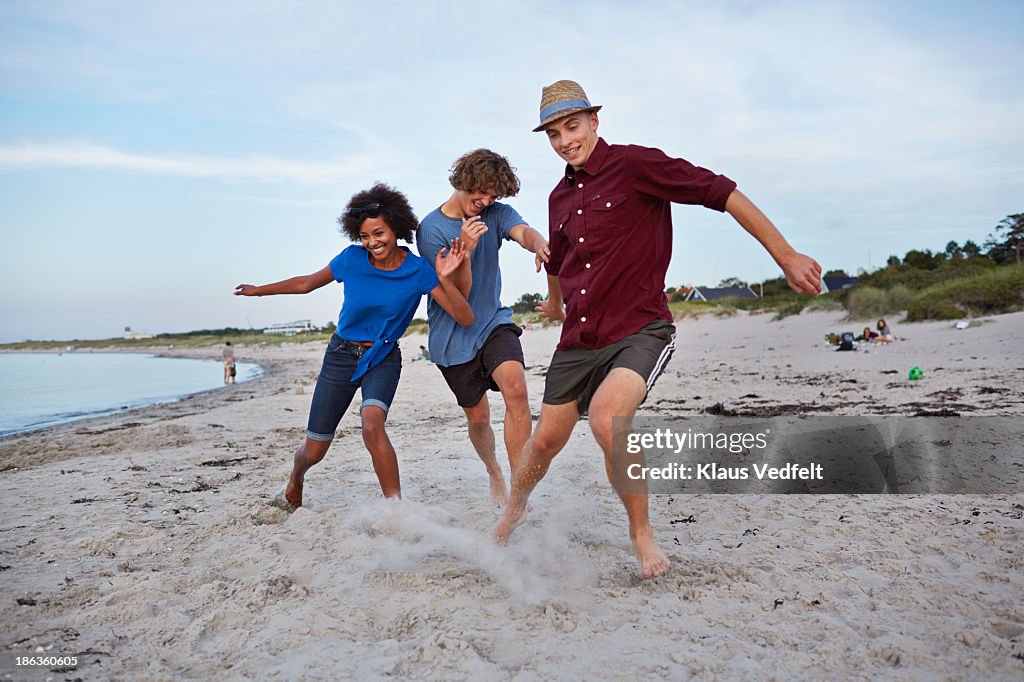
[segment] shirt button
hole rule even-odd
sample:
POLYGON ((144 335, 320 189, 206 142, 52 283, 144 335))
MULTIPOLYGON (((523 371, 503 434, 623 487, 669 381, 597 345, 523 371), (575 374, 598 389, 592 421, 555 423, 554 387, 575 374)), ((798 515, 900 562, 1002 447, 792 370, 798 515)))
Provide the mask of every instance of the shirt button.
POLYGON ((581 289, 581 292, 580 293, 585 295, 586 293, 586 289, 581 289))
POLYGON ((581 318, 581 322, 586 322, 587 320, 588 319, 584 316, 582 317, 581 318))
POLYGON ((583 213, 582 209, 578 209, 577 212, 577 214, 581 214, 583 213))
POLYGON ((606 203, 606 208, 610 208, 612 205, 611 201, 606 203))
POLYGON ((590 269, 592 264, 588 263, 584 265, 586 269, 590 269))
POLYGON ((584 237, 580 237, 578 241, 581 243, 585 242, 584 241, 584 237))
POLYGON ((558 229, 561 230, 563 226, 563 224, 559 224, 558 229))
POLYGON ((578 188, 582 189, 584 184, 580 183, 578 184, 578 188))

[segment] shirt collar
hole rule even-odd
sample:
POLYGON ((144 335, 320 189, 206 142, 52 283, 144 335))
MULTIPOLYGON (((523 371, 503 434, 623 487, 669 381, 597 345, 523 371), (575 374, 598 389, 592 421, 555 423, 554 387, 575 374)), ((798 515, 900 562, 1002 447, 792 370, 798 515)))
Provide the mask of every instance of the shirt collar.
MULTIPOLYGON (((597 175, 600 171, 605 161, 610 147, 600 136, 591 154, 583 168, 579 170, 585 171, 589 175, 597 175)), ((565 174, 566 180, 571 182, 577 172, 571 165, 567 164, 565 174)))

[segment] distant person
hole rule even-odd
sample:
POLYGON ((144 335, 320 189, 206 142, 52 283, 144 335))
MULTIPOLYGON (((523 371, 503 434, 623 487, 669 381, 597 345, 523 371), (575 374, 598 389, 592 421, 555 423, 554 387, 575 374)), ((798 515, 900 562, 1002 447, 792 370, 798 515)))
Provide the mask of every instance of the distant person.
POLYGON ((458 327, 452 317, 433 301, 428 304, 429 330, 428 342, 432 360, 439 368, 467 419, 469 439, 488 472, 491 501, 502 506, 507 500, 506 481, 496 456, 495 435, 491 425, 488 391, 500 391, 505 405, 504 441, 511 471, 515 469, 520 450, 530 435, 532 417, 528 402, 523 352, 519 337, 523 332, 513 320, 511 308, 502 305, 499 251, 504 241, 512 241, 535 255, 538 273, 542 261, 548 260, 548 241, 527 223, 513 207, 497 200, 518 195, 520 185, 513 168, 505 157, 484 148, 460 156, 453 165, 449 179, 454 191, 443 204, 423 218, 417 237, 419 252, 429 261, 454 238, 461 238, 469 256, 455 275, 461 290, 471 289, 468 298, 476 319, 472 327, 458 327))
POLYGON ((429 350, 425 346, 421 345, 419 347, 421 353, 417 358, 425 361, 429 363, 431 362, 431 355, 429 350))
POLYGON ((324 458, 338 427, 358 388, 363 400, 360 409, 363 439, 385 498, 399 498, 401 494, 397 456, 385 430, 385 423, 400 377, 402 363, 398 341, 410 324, 423 294, 427 294, 460 325, 471 325, 474 315, 465 297, 453 283, 452 276, 467 255, 459 240, 452 240, 451 247, 438 250, 433 268, 397 241, 412 242, 418 223, 405 195, 386 185, 378 184, 353 196, 338 221, 344 233, 356 244, 348 247, 317 272, 261 286, 238 284, 235 295, 258 296, 281 294, 306 294, 336 280, 344 285, 343 303, 335 330, 329 342, 316 383, 306 430, 306 440, 294 454, 293 469, 284 490, 273 502, 290 511, 302 505, 305 473, 324 458))
POLYGON ((235 383, 236 371, 234 349, 230 341, 226 341, 222 351, 222 356, 224 367, 224 381, 225 385, 229 383, 235 383))
MULTIPOLYGON (((493 537, 502 544, 526 518, 528 497, 568 441, 580 417, 589 412, 590 429, 603 450, 607 475, 615 484, 626 456, 624 439, 613 441, 613 419, 626 428, 673 353, 675 332, 665 292, 665 278, 672 252, 672 204, 691 204, 727 212, 771 254, 795 292, 820 293, 821 268, 813 259, 794 250, 765 215, 728 178, 651 148, 632 145, 610 145, 598 136, 598 107, 591 104, 579 83, 563 80, 543 88, 538 126, 533 131, 544 133, 557 156, 565 163, 548 201, 550 258, 547 264, 549 296, 538 308, 549 320, 564 320, 561 337, 546 374, 540 418, 513 474, 510 498, 493 537)), ((658 546, 649 520, 647 492, 619 490, 629 523, 629 533, 643 579, 663 575, 669 568, 668 559, 658 546)))
POLYGON ((865 327, 862 332, 862 333, 856 340, 860 342, 871 342, 877 339, 878 334, 869 327, 865 327))
POLYGON ((877 330, 877 336, 874 340, 881 343, 888 343, 896 340, 889 327, 884 319, 879 319, 876 326, 877 330))

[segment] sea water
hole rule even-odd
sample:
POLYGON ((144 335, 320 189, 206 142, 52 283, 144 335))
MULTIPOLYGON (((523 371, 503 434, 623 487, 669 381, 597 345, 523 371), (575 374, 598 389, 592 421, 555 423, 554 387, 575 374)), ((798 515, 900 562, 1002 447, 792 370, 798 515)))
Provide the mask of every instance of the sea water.
MULTIPOLYGON (((121 353, 91 353, 78 351, 59 353, 0 353, 0 436, 21 432, 151 404, 174 401, 190 394, 223 387, 223 361, 157 357, 152 355, 121 353)), ((256 364, 236 363, 236 383, 259 377, 263 370, 256 364)))

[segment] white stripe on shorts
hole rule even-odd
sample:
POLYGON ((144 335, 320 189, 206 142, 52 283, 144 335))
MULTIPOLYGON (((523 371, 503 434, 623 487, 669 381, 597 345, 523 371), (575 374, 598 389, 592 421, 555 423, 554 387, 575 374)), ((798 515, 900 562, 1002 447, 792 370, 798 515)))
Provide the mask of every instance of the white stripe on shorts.
POLYGON ((673 333, 668 344, 662 351, 653 369, 646 382, 648 393, 652 389, 656 381, 671 358, 675 349, 675 344, 676 334, 673 333))

